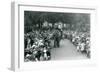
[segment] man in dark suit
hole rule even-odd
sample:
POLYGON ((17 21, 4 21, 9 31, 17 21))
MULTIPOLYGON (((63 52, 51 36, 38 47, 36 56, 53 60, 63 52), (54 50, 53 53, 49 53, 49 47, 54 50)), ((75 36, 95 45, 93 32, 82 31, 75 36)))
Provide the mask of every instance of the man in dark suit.
POLYGON ((54 36, 53 34, 54 38, 54 47, 57 48, 55 47, 60 47, 61 34, 60 30, 57 28, 54 30, 54 36))

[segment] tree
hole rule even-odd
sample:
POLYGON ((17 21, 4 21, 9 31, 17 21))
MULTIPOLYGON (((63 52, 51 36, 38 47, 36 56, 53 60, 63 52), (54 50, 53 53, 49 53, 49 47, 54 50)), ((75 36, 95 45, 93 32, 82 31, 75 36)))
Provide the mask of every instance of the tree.
POLYGON ((89 27, 91 26, 86 24, 90 24, 90 15, 89 14, 75 13, 67 13, 53 12, 44 12, 30 11, 25 11, 24 14, 24 22, 25 24, 23 25, 28 26, 34 26, 35 29, 37 23, 39 25, 39 29, 40 29, 45 21, 50 22, 48 23, 52 23, 52 25, 53 25, 58 22, 60 22, 64 23, 69 26, 69 23, 70 25, 69 29, 72 30, 78 30, 79 29, 80 31, 80 28, 82 32, 83 30, 83 29, 87 27, 87 28, 91 28, 89 27))

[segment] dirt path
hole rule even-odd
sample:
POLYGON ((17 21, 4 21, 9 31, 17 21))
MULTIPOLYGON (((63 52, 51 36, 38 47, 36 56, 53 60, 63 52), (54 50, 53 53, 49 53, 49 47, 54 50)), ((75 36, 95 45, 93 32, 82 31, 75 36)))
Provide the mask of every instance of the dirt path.
POLYGON ((65 39, 63 40, 61 40, 60 44, 60 48, 53 48, 51 51, 51 60, 68 60, 73 59, 71 60, 80 59, 87 59, 87 57, 79 52, 77 52, 76 48, 69 40, 65 39))

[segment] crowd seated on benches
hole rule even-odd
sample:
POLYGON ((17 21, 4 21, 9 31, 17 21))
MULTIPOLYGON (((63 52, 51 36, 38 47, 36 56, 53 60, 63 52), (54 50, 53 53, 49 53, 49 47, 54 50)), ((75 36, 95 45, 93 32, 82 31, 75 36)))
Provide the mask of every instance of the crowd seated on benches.
POLYGON ((66 39, 70 40, 76 47, 77 51, 83 53, 81 54, 86 54, 87 57, 90 58, 90 34, 86 32, 82 32, 72 31, 64 31, 63 34, 63 38, 66 39))
MULTIPOLYGON (((57 38, 63 39, 67 39, 71 41, 71 44, 72 42, 74 46, 75 45, 77 52, 82 52, 80 53, 85 54, 89 59, 90 57, 90 37, 89 33, 85 32, 69 31, 63 31, 62 33, 62 37, 54 36, 54 34, 56 30, 51 30, 53 31, 48 30, 40 31, 35 30, 30 32, 29 32, 24 35, 24 45, 25 43, 24 47, 24 51, 25 49, 24 54, 25 62, 30 61, 46 61, 51 59, 51 50, 53 47, 57 48, 57 44, 59 49, 59 43, 57 42, 61 40, 58 40, 57 38), (55 40, 54 42, 56 44, 52 45, 51 42, 52 40, 55 40), (56 38, 57 39, 57 40, 54 39, 56 38)), ((57 34, 59 32, 58 30, 57 34)))
POLYGON ((52 47, 51 46, 50 39, 53 39, 49 36, 52 35, 47 33, 51 33, 46 31, 39 32, 41 31, 34 31, 32 32, 26 33, 24 36, 24 45, 25 43, 24 48, 25 48, 24 51, 25 49, 24 53, 25 61, 43 61, 50 60, 51 56, 51 54, 50 50, 52 47))

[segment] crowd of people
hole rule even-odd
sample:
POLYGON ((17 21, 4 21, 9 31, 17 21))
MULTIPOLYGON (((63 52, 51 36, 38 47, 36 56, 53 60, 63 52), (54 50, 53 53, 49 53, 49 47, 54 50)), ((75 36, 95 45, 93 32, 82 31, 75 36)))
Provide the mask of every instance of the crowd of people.
POLYGON ((28 32, 24 34, 24 58, 25 62, 32 61, 46 61, 51 59, 51 49, 54 48, 58 48, 60 47, 60 43, 61 39, 67 39, 71 41, 75 46, 77 50, 77 52, 82 52, 80 53, 85 54, 89 59, 90 57, 90 34, 86 32, 82 32, 72 31, 66 30, 64 31, 63 29, 63 31, 57 28, 50 30, 33 30, 30 32, 28 32), (53 42, 54 44, 51 43, 53 42))
POLYGON ((25 62, 30 61, 46 61, 51 59, 51 50, 54 46, 55 48, 60 46, 60 44, 59 44, 61 39, 60 38, 60 33, 59 29, 56 29, 52 30, 34 30, 25 34, 24 37, 24 54, 25 62), (54 41, 54 45, 52 45, 52 41, 54 41))
POLYGON ((83 53, 81 54, 85 54, 89 59, 90 57, 90 33, 84 32, 70 31, 65 31, 63 32, 64 34, 63 38, 69 39, 76 47, 77 51, 83 53))

